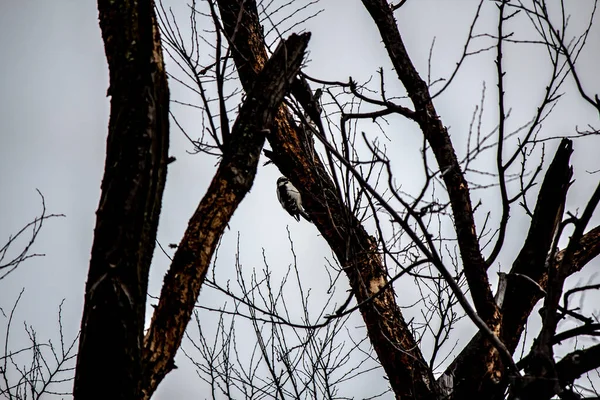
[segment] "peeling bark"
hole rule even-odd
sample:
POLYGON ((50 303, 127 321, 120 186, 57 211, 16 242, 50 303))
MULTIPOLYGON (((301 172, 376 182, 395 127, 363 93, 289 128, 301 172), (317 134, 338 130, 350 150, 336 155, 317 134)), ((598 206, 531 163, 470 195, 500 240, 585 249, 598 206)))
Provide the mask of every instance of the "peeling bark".
POLYGON ((100 202, 98 210, 86 290, 74 387, 74 399, 136 399, 139 393, 140 369, 148 276, 156 235, 167 168, 168 144, 168 110, 169 96, 153 2, 99 0, 98 4, 101 28, 110 75, 111 108, 104 175, 100 202))
POLYGON ((144 342, 143 398, 148 400, 166 374, 174 368, 173 361, 192 313, 213 254, 220 238, 236 209, 252 186, 267 130, 272 126, 275 115, 294 78, 298 72, 311 34, 306 33, 301 35, 293 35, 280 45, 258 75, 253 88, 249 93, 232 130, 231 136, 219 167, 206 193, 189 222, 188 227, 178 247, 169 270, 165 277, 160 299, 144 342))

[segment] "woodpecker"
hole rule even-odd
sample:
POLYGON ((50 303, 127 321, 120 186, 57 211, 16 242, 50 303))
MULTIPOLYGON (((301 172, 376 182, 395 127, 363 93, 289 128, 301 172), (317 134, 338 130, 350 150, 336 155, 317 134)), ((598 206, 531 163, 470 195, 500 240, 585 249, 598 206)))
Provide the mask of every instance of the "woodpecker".
POLYGON ((301 196, 299 192, 286 177, 282 176, 277 181, 277 193, 278 199, 283 208, 298 221, 300 220, 300 214, 305 219, 310 222, 311 220, 307 213, 303 210, 301 196))

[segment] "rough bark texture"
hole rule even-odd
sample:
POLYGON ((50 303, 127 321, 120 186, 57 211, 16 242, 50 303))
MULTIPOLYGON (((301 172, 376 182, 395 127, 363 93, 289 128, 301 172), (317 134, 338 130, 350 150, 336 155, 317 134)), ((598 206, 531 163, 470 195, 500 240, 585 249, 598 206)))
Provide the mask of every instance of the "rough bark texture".
MULTIPOLYGON (((387 284, 387 272, 378 254, 376 240, 368 234, 340 199, 334 185, 312 146, 312 140, 303 129, 296 126, 290 114, 283 107, 279 110, 272 133, 267 137, 273 150, 272 160, 302 193, 304 205, 315 225, 334 251, 347 274, 357 302, 364 303, 360 310, 364 319, 370 340, 388 377, 397 398, 408 399, 435 399, 432 376, 396 302, 393 290, 389 288, 374 299, 370 298, 387 284)), ((225 31, 232 45, 234 58, 242 84, 246 90, 253 87, 256 77, 266 56, 255 2, 251 0, 243 2, 243 10, 239 2, 219 0, 218 3, 225 31)))
POLYGON ((173 360, 182 340, 185 329, 189 321, 213 254, 220 238, 236 209, 253 184, 261 151, 265 140, 265 130, 271 128, 274 117, 293 79, 298 73, 310 35, 306 33, 301 35, 293 35, 279 46, 270 60, 261 69, 232 129, 231 138, 213 180, 190 221, 184 236, 178 247, 169 270, 165 277, 160 299, 144 342, 143 398, 148 399, 165 376, 174 366, 173 360))
POLYGON ((98 0, 100 22, 110 74, 111 109, 104 176, 94 235, 86 292, 74 386, 74 399, 134 399, 138 397, 148 274, 153 252, 167 170, 168 142, 168 110, 169 96, 161 49, 160 39, 152 2, 98 0))

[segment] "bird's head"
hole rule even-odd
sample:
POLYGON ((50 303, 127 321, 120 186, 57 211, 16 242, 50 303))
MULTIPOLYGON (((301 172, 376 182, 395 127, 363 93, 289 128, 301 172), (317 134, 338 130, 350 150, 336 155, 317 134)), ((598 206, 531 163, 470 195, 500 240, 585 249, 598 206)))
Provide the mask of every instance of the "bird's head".
POLYGON ((278 186, 284 185, 289 182, 288 178, 281 176, 282 177, 278 178, 277 183, 278 186))

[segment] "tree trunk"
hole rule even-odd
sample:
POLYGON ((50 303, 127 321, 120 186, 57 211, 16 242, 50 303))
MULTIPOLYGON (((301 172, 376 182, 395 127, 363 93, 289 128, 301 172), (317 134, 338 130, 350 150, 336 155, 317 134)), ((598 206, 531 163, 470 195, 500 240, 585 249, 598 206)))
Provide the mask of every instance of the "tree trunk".
POLYGON ((87 282, 74 386, 74 399, 134 399, 138 397, 140 384, 142 345, 148 276, 156 235, 166 177, 169 139, 168 115, 169 95, 153 2, 128 0, 118 2, 98 0, 100 23, 110 75, 111 108, 104 175, 87 282))

